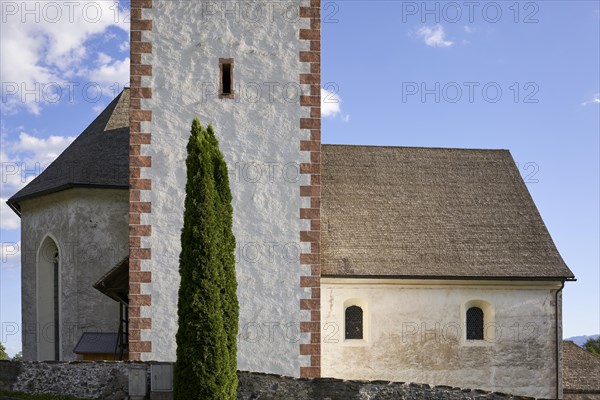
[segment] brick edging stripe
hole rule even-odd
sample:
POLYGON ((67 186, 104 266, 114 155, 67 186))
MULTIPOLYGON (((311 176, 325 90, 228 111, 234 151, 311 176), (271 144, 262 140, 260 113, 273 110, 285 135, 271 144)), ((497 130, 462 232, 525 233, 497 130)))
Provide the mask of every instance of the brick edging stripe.
POLYGON ((311 298, 300 300, 300 310, 310 310, 310 320, 300 322, 300 330, 310 334, 310 344, 300 344, 300 355, 307 355, 310 359, 310 365, 300 367, 300 376, 307 378, 321 377, 320 304, 320 276, 321 272, 320 253, 320 229, 321 197, 320 175, 321 143, 320 68, 321 52, 320 11, 320 0, 310 0, 310 7, 300 7, 299 14, 301 18, 307 18, 310 22, 310 29, 299 29, 299 41, 307 40, 310 44, 310 51, 299 51, 299 62, 310 64, 310 73, 299 73, 299 84, 310 86, 310 94, 301 97, 300 106, 309 111, 309 117, 300 119, 299 123, 300 129, 310 130, 310 140, 299 140, 300 151, 307 151, 310 155, 310 162, 301 164, 300 169, 301 173, 310 177, 310 185, 300 186, 300 196, 310 198, 310 207, 299 209, 299 218, 310 221, 310 231, 300 231, 299 241, 311 244, 310 252, 300 254, 300 264, 310 266, 311 274, 300 278, 300 286, 311 289, 311 298))
POLYGON ((152 20, 142 19, 143 9, 152 8, 152 0, 131 0, 130 67, 130 128, 129 151, 129 302, 129 360, 141 360, 143 353, 152 352, 152 341, 142 341, 142 331, 152 329, 152 318, 142 318, 142 308, 151 305, 152 300, 150 294, 142 293, 142 283, 149 283, 153 280, 151 272, 142 270, 142 263, 146 260, 151 260, 151 248, 141 248, 141 237, 152 236, 152 225, 141 225, 141 213, 151 213, 151 202, 141 202, 141 191, 152 189, 152 179, 143 179, 141 172, 143 168, 151 168, 152 160, 150 156, 143 156, 143 146, 151 144, 151 133, 141 131, 141 121, 152 121, 152 112, 141 108, 142 99, 152 99, 152 88, 142 87, 142 76, 152 76, 152 65, 142 64, 142 54, 152 54, 152 42, 142 42, 142 31, 152 31, 152 20))

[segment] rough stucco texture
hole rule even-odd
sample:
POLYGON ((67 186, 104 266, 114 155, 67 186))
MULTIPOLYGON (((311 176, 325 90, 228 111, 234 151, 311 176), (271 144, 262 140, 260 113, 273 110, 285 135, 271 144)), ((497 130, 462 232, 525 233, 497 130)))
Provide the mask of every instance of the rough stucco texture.
POLYGON ((127 243, 128 227, 128 190, 102 189, 71 189, 21 202, 22 244, 21 260, 22 286, 23 355, 25 360, 35 360, 37 356, 37 340, 41 339, 45 329, 54 328, 37 326, 36 303, 36 261, 40 244, 49 235, 55 240, 59 250, 61 278, 61 299, 62 357, 66 360, 73 360, 77 356, 72 352, 83 331, 116 332, 118 328, 118 304, 95 289, 91 286, 128 253, 127 243))
POLYGON ((464 286, 428 286, 322 283, 322 373, 324 377, 367 380, 386 380, 469 387, 535 397, 556 398, 555 308, 555 289, 516 289, 464 286), (492 305, 494 317, 493 324, 487 322, 489 341, 475 345, 465 343, 463 311, 466 303, 475 299, 487 301, 492 305), (344 341, 344 302, 358 303, 365 311, 365 341, 344 341))
POLYGON ((175 359, 177 320, 178 263, 184 199, 186 146, 193 117, 198 116, 202 124, 214 126, 229 168, 234 210, 234 231, 237 241, 238 294, 240 305, 240 334, 238 342, 238 365, 240 369, 297 376, 300 367, 308 362, 299 355, 299 344, 308 342, 307 334, 299 334, 299 321, 308 319, 308 311, 300 311, 299 300, 310 297, 308 290, 299 288, 300 276, 311 274, 307 267, 303 272, 299 258, 299 231, 309 229, 308 222, 299 220, 299 207, 309 207, 308 200, 300 198, 300 186, 310 182, 299 174, 299 163, 309 161, 308 156, 300 151, 299 140, 310 139, 299 127, 300 118, 309 116, 300 106, 298 78, 300 72, 310 72, 299 61, 299 52, 309 46, 298 39, 299 28, 309 28, 307 19, 297 18, 299 5, 307 6, 308 2, 252 2, 255 7, 247 11, 239 2, 191 2, 155 0, 152 9, 143 9, 143 19, 152 19, 152 32, 143 32, 142 41, 152 42, 152 54, 143 54, 142 64, 152 64, 152 77, 143 77, 142 86, 152 87, 152 98, 142 100, 142 108, 152 110, 152 122, 142 122, 142 132, 152 132, 152 145, 142 147, 142 154, 152 156, 152 168, 143 168, 141 178, 152 178, 152 191, 142 191, 141 201, 152 201, 152 213, 142 215, 140 223, 152 225, 152 237, 142 238, 142 247, 151 247, 152 259, 143 262, 141 268, 152 272, 152 284, 142 284, 142 293, 152 295, 152 306, 142 308, 142 317, 152 317, 152 329, 143 331, 141 340, 152 340, 152 353, 142 353, 143 360, 171 361, 175 359), (219 99, 217 93, 219 82, 219 58, 233 58, 235 99, 219 99), (225 14, 222 7, 235 10, 225 14))

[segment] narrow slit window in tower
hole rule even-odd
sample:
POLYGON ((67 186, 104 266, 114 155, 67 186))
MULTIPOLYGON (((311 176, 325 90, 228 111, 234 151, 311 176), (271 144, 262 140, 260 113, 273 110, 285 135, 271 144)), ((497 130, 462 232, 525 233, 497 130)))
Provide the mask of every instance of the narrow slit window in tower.
POLYGON ((233 85, 233 69, 234 65, 233 63, 233 59, 219 59, 220 69, 220 85, 219 98, 233 98, 234 94, 233 85))

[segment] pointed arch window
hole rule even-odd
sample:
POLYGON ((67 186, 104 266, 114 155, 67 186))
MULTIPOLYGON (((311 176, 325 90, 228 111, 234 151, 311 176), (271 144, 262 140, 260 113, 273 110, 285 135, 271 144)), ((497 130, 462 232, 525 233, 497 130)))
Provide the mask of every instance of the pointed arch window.
POLYGON ((57 360, 61 360, 61 346, 60 303, 61 299, 60 292, 60 261, 58 245, 50 236, 46 236, 42 242, 38 251, 36 272, 37 276, 37 321, 39 328, 37 343, 38 349, 38 361, 57 360))
POLYGON ((484 340, 484 313, 482 309, 478 307, 472 307, 467 310, 466 315, 466 326, 467 340, 484 340))
POLYGON ((345 308, 345 339, 363 339, 363 311, 361 307, 355 305, 345 308))

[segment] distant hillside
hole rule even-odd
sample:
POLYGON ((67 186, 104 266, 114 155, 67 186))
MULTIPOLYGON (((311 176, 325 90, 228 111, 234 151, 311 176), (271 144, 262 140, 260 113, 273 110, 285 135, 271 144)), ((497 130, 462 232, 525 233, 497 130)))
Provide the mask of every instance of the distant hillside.
POLYGON ((588 335, 576 336, 564 339, 565 340, 572 341, 579 346, 582 347, 586 341, 590 338, 594 338, 595 339, 599 337, 600 335, 596 334, 597 335, 586 336, 588 335))

